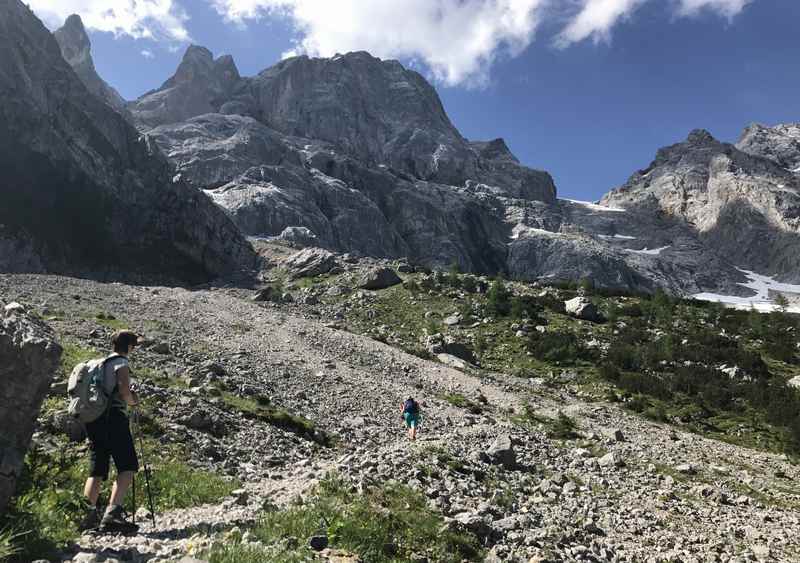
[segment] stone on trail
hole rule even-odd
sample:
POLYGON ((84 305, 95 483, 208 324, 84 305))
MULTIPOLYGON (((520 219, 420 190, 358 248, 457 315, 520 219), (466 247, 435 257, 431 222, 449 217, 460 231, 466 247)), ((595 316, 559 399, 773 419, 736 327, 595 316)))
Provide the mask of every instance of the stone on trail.
POLYGON ((497 437, 493 443, 486 451, 486 453, 491 463, 495 465, 500 465, 506 469, 511 470, 517 468, 516 458, 516 454, 513 448, 513 443, 510 435, 504 434, 497 437))
POLYGON ((402 281, 392 268, 383 267, 379 267, 370 270, 362 276, 358 283, 358 288, 370 290, 378 290, 387 288, 402 283, 402 281))
POLYGON ((615 452, 610 452, 598 459, 598 464, 602 467, 620 467, 624 465, 624 461, 622 459, 620 455, 615 452))
POLYGON ((0 439, 0 514, 2 514, 15 489, 16 480, 21 471, 41 405, 50 386, 52 377, 58 366, 62 350, 56 342, 52 330, 46 325, 28 314, 23 306, 13 303, 4 308, 0 316, 0 380, 2 387, 0 394, 0 428, 2 432, 0 439))

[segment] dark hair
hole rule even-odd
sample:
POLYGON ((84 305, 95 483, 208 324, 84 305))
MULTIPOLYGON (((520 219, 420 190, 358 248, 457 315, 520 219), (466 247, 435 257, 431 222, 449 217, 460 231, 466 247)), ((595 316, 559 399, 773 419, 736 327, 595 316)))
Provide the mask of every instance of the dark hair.
POLYGON ((129 350, 129 346, 134 346, 138 345, 138 338, 136 334, 127 330, 122 330, 114 333, 112 337, 112 344, 115 353, 127 354, 129 350))

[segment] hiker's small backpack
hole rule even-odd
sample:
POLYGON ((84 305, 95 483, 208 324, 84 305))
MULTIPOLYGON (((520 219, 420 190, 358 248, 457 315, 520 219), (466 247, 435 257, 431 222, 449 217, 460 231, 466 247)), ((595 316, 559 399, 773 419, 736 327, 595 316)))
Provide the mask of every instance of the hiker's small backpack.
POLYGON ((418 405, 415 400, 410 399, 405 401, 404 406, 403 413, 418 414, 418 405))
POLYGON ((97 359, 79 363, 72 371, 68 381, 67 391, 69 399, 68 414, 83 423, 93 422, 108 411, 111 399, 104 386, 106 362, 119 356, 113 355, 106 358, 97 359))

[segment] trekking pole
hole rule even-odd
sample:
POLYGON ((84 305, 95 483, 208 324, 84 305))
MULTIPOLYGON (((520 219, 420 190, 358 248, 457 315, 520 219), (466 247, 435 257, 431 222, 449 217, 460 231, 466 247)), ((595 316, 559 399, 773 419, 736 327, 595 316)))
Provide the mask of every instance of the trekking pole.
POLYGON ((135 472, 132 478, 132 506, 133 510, 132 515, 132 521, 135 526, 136 523, 136 513, 137 509, 136 504, 136 483, 135 472))
POLYGON ((145 481, 149 507, 151 515, 152 524, 154 529, 156 528, 155 509, 150 482, 150 471, 144 455, 144 446, 138 412, 136 412, 136 433, 138 436, 142 461, 142 463, 144 470, 145 481))

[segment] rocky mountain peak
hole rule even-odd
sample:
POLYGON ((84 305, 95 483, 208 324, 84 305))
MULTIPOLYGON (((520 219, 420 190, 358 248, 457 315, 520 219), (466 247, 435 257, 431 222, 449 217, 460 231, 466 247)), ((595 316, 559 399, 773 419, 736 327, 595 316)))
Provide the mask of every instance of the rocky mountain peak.
POLYGON ((61 51, 62 56, 73 69, 84 84, 89 90, 118 111, 124 111, 125 102, 118 92, 101 78, 96 71, 91 53, 91 42, 80 16, 74 13, 66 19, 64 25, 53 33, 61 51))
POLYGON ((174 75, 167 81, 163 87, 169 87, 183 83, 191 83, 205 81, 212 79, 216 82, 228 82, 240 79, 239 72, 231 55, 224 55, 215 60, 211 51, 205 47, 191 44, 187 49, 174 75))
POLYGON ((692 145, 701 145, 718 142, 709 131, 699 128, 700 129, 695 129, 690 132, 687 138, 687 142, 692 145))
POLYGON ((94 69, 94 65, 90 53, 91 47, 91 43, 80 16, 74 13, 68 17, 62 27, 54 32, 55 37, 58 42, 65 60, 74 68, 84 65, 94 69))

